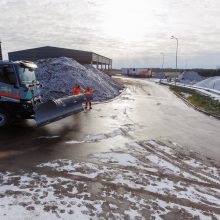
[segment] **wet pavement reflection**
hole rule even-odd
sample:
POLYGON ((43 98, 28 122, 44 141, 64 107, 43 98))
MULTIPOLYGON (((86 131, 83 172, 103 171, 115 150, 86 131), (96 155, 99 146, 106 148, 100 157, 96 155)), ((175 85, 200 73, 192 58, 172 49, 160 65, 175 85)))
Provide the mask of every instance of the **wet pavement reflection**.
POLYGON ((111 151, 112 149, 123 148, 126 143, 149 139, 172 141, 217 159, 220 152, 220 139, 219 135, 220 127, 220 122, 194 110, 187 106, 166 88, 146 80, 141 80, 125 79, 124 82, 127 88, 120 96, 109 102, 96 104, 91 111, 89 110, 42 127, 36 128, 32 120, 20 122, 9 128, 0 131, 0 169, 5 169, 30 168, 36 164, 62 158, 72 159, 78 161, 84 161, 89 154, 100 152, 111 151))

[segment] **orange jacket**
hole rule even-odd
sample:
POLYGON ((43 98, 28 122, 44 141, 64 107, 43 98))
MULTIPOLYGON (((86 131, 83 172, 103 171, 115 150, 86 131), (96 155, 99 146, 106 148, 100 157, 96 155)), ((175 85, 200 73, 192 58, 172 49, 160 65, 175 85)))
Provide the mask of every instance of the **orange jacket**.
POLYGON ((87 94, 93 94, 93 90, 90 88, 88 88, 84 90, 84 93, 87 94))
POLYGON ((80 87, 75 87, 72 91, 73 95, 79 95, 81 91, 80 92, 80 87))

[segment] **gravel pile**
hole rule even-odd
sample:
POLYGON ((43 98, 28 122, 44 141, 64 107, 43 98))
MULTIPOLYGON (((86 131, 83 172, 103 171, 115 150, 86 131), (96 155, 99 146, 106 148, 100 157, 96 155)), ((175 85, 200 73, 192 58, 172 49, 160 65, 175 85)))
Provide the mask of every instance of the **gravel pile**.
POLYGON ((93 89, 94 93, 94 101, 102 101, 113 98, 119 94, 122 87, 118 84, 110 77, 102 72, 96 69, 91 65, 87 65, 83 66, 71 58, 62 57, 60 58, 54 58, 38 60, 36 63, 38 65, 38 69, 36 71, 36 75, 37 79, 43 86, 41 90, 41 94, 44 102, 45 101, 55 98, 55 99, 70 95, 73 88, 76 84, 80 85, 82 89, 84 89, 89 86, 93 89))
POLYGON ((214 76, 216 77, 211 77, 200 82, 195 84, 195 86, 207 88, 212 89, 219 90, 220 92, 220 77, 218 76, 214 76))
POLYGON ((197 72, 191 71, 184 71, 178 78, 178 80, 180 83, 187 84, 191 85, 196 83, 204 79, 203 78, 203 77, 198 74, 197 72))

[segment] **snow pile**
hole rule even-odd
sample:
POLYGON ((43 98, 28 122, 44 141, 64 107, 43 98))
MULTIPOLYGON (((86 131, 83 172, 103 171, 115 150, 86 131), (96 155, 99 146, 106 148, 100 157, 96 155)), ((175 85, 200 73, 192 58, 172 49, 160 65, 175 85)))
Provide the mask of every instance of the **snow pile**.
POLYGON ((160 73, 155 73, 153 74, 153 78, 161 79, 165 79, 166 77, 165 73, 163 72, 158 72, 160 73))
POLYGON ((207 88, 211 89, 220 90, 220 77, 218 76, 214 76, 216 77, 211 77, 195 84, 195 86, 207 88))
POLYGON ((105 100, 113 98, 118 95, 122 87, 115 82, 112 78, 100 71, 95 69, 92 65, 87 65, 83 66, 71 58, 62 57, 60 58, 54 58, 38 60, 37 62, 38 68, 36 71, 36 76, 38 80, 43 86, 41 90, 42 92, 42 97, 44 101, 48 100, 52 98, 58 98, 63 97, 67 95, 71 95, 71 91, 76 84, 80 85, 82 89, 84 89, 89 86, 93 89, 94 93, 94 101, 100 101, 105 100))
POLYGON ((189 84, 191 85, 196 83, 204 79, 203 78, 203 77, 198 74, 197 72, 191 71, 185 71, 179 76, 178 80, 180 83, 189 84))

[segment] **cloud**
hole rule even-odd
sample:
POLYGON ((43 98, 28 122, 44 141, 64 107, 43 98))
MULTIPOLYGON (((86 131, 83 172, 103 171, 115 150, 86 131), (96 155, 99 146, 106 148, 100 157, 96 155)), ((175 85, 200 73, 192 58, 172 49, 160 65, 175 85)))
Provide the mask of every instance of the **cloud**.
POLYGON ((166 61, 167 66, 174 66, 175 62, 174 59, 176 46, 175 41, 170 39, 171 34, 179 38, 179 47, 180 65, 184 66, 187 58, 192 67, 200 65, 204 67, 214 67, 220 64, 220 0, 147 0, 65 0, 1 0, 0 5, 0 37, 3 43, 4 54, 5 58, 7 52, 46 45, 93 51, 112 58, 117 67, 126 66, 145 66, 149 65, 156 66, 160 66, 161 52, 166 53, 166 61))

